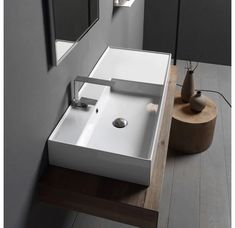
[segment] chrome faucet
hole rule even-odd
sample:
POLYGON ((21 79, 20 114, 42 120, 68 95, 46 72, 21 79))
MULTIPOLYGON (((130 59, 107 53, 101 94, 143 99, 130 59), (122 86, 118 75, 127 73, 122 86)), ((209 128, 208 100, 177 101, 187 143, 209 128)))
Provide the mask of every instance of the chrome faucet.
POLYGON ((78 86, 79 82, 81 86, 82 82, 83 83, 97 84, 98 85, 108 86, 112 88, 114 86, 115 82, 112 80, 106 80, 102 79, 94 78, 87 77, 77 76, 74 81, 73 96, 74 96, 72 100, 72 106, 74 107, 87 108, 89 104, 90 105, 95 105, 97 101, 97 100, 89 98, 83 97, 82 96, 79 100, 78 93, 80 87, 78 86))

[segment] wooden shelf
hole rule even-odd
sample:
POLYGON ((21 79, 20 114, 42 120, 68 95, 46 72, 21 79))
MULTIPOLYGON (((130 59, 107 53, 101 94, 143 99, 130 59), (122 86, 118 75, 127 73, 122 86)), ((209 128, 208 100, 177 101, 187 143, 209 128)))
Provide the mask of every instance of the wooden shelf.
POLYGON ((117 3, 119 4, 115 3, 114 2, 114 6, 117 7, 131 7, 132 5, 135 1, 136 0, 130 0, 128 1, 127 1, 123 4, 117 3))
POLYGON ((167 96, 165 110, 159 142, 157 148, 157 154, 154 166, 151 183, 149 187, 103 177, 53 166, 49 166, 47 171, 41 179, 39 183, 39 196, 40 200, 50 204, 53 204, 65 208, 117 221, 128 224, 146 228, 157 227, 160 197, 163 180, 166 159, 168 147, 169 134, 171 123, 176 80, 177 77, 176 68, 172 66, 168 84, 167 96))

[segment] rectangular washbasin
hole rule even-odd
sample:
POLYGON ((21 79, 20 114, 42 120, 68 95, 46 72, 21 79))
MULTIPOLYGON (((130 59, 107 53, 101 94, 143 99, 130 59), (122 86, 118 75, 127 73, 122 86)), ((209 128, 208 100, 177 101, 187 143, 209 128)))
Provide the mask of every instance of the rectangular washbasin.
POLYGON ((140 184, 145 185, 149 185, 154 161, 156 153, 155 146, 158 142, 158 137, 161 125, 162 111, 164 106, 166 89, 164 85, 152 85, 121 80, 117 80, 117 88, 111 89, 108 87, 104 87, 98 101, 95 106, 90 106, 86 109, 69 107, 50 137, 48 141, 49 153, 49 162, 54 165, 112 178, 140 184), (126 121, 123 128, 116 127, 120 123, 114 120, 121 118, 126 121))

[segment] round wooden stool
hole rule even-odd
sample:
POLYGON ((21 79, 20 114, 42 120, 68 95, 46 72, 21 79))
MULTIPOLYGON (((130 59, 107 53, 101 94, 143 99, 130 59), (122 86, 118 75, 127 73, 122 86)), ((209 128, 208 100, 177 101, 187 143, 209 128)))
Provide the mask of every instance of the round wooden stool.
POLYGON ((169 142, 169 146, 173 149, 185 153, 198 153, 206 150, 212 143, 217 114, 217 110, 216 106, 213 101, 206 97, 207 101, 207 105, 200 113, 196 113, 191 110, 189 103, 185 103, 181 100, 180 93, 177 93, 175 97, 170 136, 169 142))

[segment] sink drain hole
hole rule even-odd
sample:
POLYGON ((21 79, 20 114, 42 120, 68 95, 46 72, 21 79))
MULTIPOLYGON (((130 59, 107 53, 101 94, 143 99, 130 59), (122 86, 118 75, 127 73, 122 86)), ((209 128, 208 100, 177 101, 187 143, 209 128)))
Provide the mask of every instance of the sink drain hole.
POLYGON ((118 118, 113 121, 113 126, 117 128, 124 128, 126 125, 127 127, 128 121, 123 118, 118 118))

